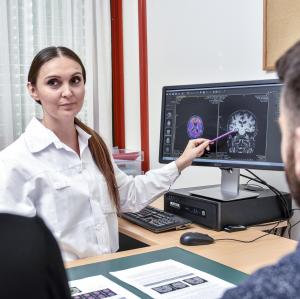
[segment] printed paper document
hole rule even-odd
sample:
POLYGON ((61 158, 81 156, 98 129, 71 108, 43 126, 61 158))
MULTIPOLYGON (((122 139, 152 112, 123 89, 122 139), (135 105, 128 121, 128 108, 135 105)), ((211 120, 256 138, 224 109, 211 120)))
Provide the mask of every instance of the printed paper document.
POLYGON ((112 272, 110 274, 142 291, 151 297, 157 299, 163 298, 178 299, 213 299, 220 298, 224 291, 230 288, 234 287, 234 285, 207 273, 196 269, 173 260, 164 260, 166 261, 156 262, 120 271, 112 272))
POLYGON ((136 299, 140 298, 135 295, 102 275, 98 275, 77 280, 69 281, 72 298, 75 299, 99 298, 122 299, 136 299))

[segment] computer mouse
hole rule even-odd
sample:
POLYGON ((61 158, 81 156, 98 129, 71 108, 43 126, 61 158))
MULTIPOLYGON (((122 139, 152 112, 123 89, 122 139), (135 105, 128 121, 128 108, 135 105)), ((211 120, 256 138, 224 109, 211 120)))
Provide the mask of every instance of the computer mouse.
POLYGON ((211 237, 209 235, 197 232, 185 232, 187 233, 183 233, 180 238, 180 243, 184 245, 192 246, 201 245, 205 245, 214 243, 214 239, 211 237))

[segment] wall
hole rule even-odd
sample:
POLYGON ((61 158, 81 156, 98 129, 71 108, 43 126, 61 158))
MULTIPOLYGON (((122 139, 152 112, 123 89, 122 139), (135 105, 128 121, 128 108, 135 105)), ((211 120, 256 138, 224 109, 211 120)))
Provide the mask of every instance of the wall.
MULTIPOLYGON (((263 44, 263 0, 229 0, 225 1, 215 0, 208 1, 204 0, 147 0, 148 36, 149 99, 150 157, 151 168, 162 167, 158 162, 161 102, 161 94, 162 86, 167 85, 202 83, 266 79, 276 78, 275 73, 267 73, 262 70, 263 44)), ((212 184, 220 182, 220 169, 205 167, 188 167, 182 174, 173 187, 178 188, 191 186, 212 184)), ((265 171, 254 171, 259 175, 282 191, 288 190, 283 172, 265 171)), ((133 112, 126 116, 126 125, 130 130, 130 137, 127 141, 127 147, 139 147, 139 131, 135 128, 136 118, 133 112)), ((134 96, 134 86, 125 84, 127 98, 125 98, 126 105, 138 105, 138 100, 134 96)), ((134 41, 135 36, 126 34, 130 31, 124 22, 124 32, 127 46, 125 52, 130 53, 136 45, 134 41)), ((127 75, 138 63, 138 59, 131 57, 127 62, 127 75)), ((124 0, 125 11, 130 12, 128 8, 137 0, 124 0)), ((131 20, 131 26, 135 23, 131 20)))
POLYGON ((139 70, 138 25, 138 0, 123 0, 123 33, 124 37, 123 41, 124 61, 124 87, 125 109, 125 132, 126 148, 131 149, 140 149, 141 145, 140 144, 140 107, 139 103, 140 99, 139 70))

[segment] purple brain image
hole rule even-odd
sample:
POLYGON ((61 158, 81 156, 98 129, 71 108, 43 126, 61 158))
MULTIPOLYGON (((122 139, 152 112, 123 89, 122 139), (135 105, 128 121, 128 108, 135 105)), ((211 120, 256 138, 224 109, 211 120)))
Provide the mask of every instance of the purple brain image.
POLYGON ((204 131, 204 126, 201 117, 194 115, 193 115, 189 120, 187 124, 187 132, 188 136, 192 139, 198 138, 202 136, 204 131))

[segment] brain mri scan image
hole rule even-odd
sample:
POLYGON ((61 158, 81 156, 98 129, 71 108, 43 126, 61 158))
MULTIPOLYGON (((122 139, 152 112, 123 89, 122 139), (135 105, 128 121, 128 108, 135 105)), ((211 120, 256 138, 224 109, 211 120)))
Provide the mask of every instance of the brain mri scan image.
POLYGON ((187 132, 188 136, 192 139, 198 138, 202 136, 204 131, 204 127, 203 122, 200 116, 193 115, 189 120, 187 124, 187 132))
POLYGON ((228 137, 227 142, 228 149, 229 153, 240 154, 251 154, 255 151, 256 137, 258 132, 256 116, 249 110, 239 110, 232 113, 229 118, 227 126, 229 131, 235 130, 238 133, 228 137))
POLYGON ((239 82, 215 84, 178 86, 178 90, 172 88, 163 95, 164 101, 163 106, 160 149, 160 160, 169 161, 180 156, 184 151, 188 142, 192 139, 203 138, 211 140, 209 151, 205 151, 203 155, 195 160, 194 164, 223 167, 222 165, 239 168, 238 166, 258 168, 262 167, 271 168, 280 168, 281 159, 278 147, 281 138, 278 124, 280 91, 282 85, 276 81, 264 82, 252 81, 254 82, 239 82))

